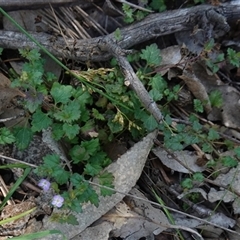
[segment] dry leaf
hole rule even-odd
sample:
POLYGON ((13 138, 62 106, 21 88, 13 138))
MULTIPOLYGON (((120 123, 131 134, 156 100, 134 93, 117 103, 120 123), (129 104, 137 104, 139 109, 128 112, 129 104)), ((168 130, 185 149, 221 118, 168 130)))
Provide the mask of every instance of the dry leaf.
POLYGON ((173 46, 172 46, 162 49, 161 52, 161 56, 162 60, 161 61, 161 65, 154 70, 162 75, 162 76, 166 74, 169 70, 170 69, 180 63, 181 59, 182 61, 181 48, 177 45, 173 46))
MULTIPOLYGON (((220 174, 214 181, 215 182, 219 185, 226 187, 226 188, 231 187, 232 190, 239 193, 240 191, 240 171, 239 166, 236 168, 232 168, 228 173, 224 174, 220 174)), ((235 215, 240 213, 240 204, 239 197, 235 194, 229 191, 224 189, 220 189, 220 190, 216 192, 212 188, 208 195, 208 199, 210 202, 214 202, 220 200, 227 201, 225 202, 233 201, 232 207, 233 207, 235 215)))
MULTIPOLYGON (((0 235, 3 236, 9 235, 10 236, 18 236, 25 233, 25 230, 28 224, 29 220, 31 216, 32 215, 28 214, 14 221, 9 222, 4 224, 1 224, 0 231, 0 235)), ((15 205, 8 205, 4 207, 1 213, 1 220, 5 220, 11 217, 13 217, 32 209, 32 208, 37 207, 35 203, 30 201, 26 201, 15 205)))
POLYGON ((188 169, 183 166, 187 166, 193 172, 201 172, 205 170, 205 167, 201 167, 196 164, 196 162, 199 157, 199 156, 190 151, 185 150, 183 151, 176 151, 173 153, 176 157, 182 164, 182 165, 175 159, 166 151, 162 148, 158 147, 152 150, 153 152, 159 159, 164 165, 173 170, 179 172, 186 173, 190 173, 188 169))
MULTIPOLYGON (((38 28, 39 27, 40 27, 46 31, 48 30, 48 27, 41 21, 36 22, 36 19, 38 15, 37 11, 31 10, 20 10, 16 11, 13 11, 8 13, 15 21, 25 29, 29 31, 36 32, 37 32, 38 28)), ((4 30, 13 31, 19 31, 19 30, 8 18, 4 17, 3 16, 3 20, 4 30)))
POLYGON ((184 70, 182 75, 180 76, 179 76, 185 83, 188 87, 188 88, 196 98, 200 100, 203 104, 204 102, 204 108, 207 113, 211 112, 212 109, 211 106, 207 91, 204 85, 202 84, 201 79, 198 78, 194 73, 192 69, 189 68, 184 70))
POLYGON ((221 108, 217 109, 208 115, 208 119, 210 120, 222 120, 222 122, 226 127, 233 128, 240 130, 240 121, 239 123, 240 115, 240 95, 239 91, 234 88, 230 86, 225 85, 223 86, 216 86, 216 88, 215 89, 220 91, 223 101, 223 105, 221 108))
MULTIPOLYGON (((106 171, 112 172, 115 178, 114 183, 115 189, 121 192, 128 193, 131 189, 136 183, 140 176, 146 160, 149 153, 153 145, 153 140, 156 136, 156 132, 152 132, 146 136, 143 140, 137 143, 130 149, 113 163, 107 167, 106 171)), ((98 208, 93 205, 88 203, 83 206, 83 212, 76 214, 74 211, 73 213, 76 217, 80 225, 75 226, 67 224, 62 224, 51 221, 49 217, 46 216, 43 221, 43 229, 48 230, 53 229, 57 229, 67 236, 67 239, 70 239, 79 234, 91 224, 97 220, 103 215, 113 208, 116 204, 120 202, 124 196, 123 194, 116 193, 111 196, 103 197, 99 197, 100 202, 98 208)), ((43 240, 60 240, 62 236, 50 235, 43 240)), ((54 212, 58 213, 62 213, 62 210, 55 209, 54 212)))
POLYGON ((25 96, 22 92, 18 90, 13 88, 5 87, 0 86, 0 112, 4 110, 13 98, 17 96, 21 96, 23 97, 25 96))
POLYGON ((0 87, 10 87, 11 83, 11 81, 4 75, 0 72, 0 87))

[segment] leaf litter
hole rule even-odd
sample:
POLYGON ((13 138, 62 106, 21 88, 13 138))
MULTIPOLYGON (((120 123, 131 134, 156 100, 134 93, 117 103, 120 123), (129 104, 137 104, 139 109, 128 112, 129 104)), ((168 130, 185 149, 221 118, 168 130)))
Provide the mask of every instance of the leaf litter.
MULTIPOLYGON (((203 103, 206 116, 205 122, 211 121, 222 124, 228 129, 233 129, 230 138, 233 134, 239 140, 238 136, 240 112, 239 103, 240 98, 238 89, 221 80, 217 74, 209 74, 209 67, 201 61, 189 62, 186 55, 182 55, 180 46, 171 46, 159 52, 154 48, 155 56, 148 56, 148 60, 153 64, 159 64, 155 71, 163 75, 167 74, 170 81, 174 82, 176 78, 183 80, 185 88, 190 91, 192 95, 203 103), (213 106, 210 99, 210 95, 213 90, 218 90, 222 99, 222 106, 213 106), (158 61, 157 54, 161 54, 162 60, 160 65, 158 61)), ((73 234, 78 234, 82 231, 82 238, 75 239, 91 239, 90 235, 83 235, 88 231, 91 235, 95 226, 85 228, 100 218, 102 222, 99 225, 99 229, 94 231, 104 233, 102 229, 107 230, 100 239, 109 239, 110 232, 116 237, 120 237, 124 239, 137 239, 145 236, 154 239, 154 235, 157 235, 171 227, 169 220, 166 216, 163 211, 155 208, 150 204, 144 203, 135 199, 129 200, 127 196, 122 202, 123 195, 115 194, 115 198, 111 204, 106 203, 99 203, 103 206, 103 210, 94 208, 94 211, 88 206, 86 206, 86 213, 92 216, 92 211, 96 212, 94 218, 87 219, 87 215, 79 215, 80 220, 84 218, 87 223, 83 226, 79 227, 78 231, 66 228, 64 231, 73 234)), ((210 203, 228 203, 234 211, 234 214, 239 214, 240 208, 238 192, 240 175, 238 165, 231 168, 218 165, 218 168, 213 168, 221 173, 212 180, 212 187, 206 186, 203 189, 204 183, 195 182, 193 189, 181 194, 181 188, 178 196, 175 200, 177 205, 179 200, 184 198, 189 194, 200 193, 204 207, 210 203)), ((191 174, 200 172, 207 173, 211 167, 206 164, 199 164, 200 156, 191 149, 173 152, 177 159, 176 160, 160 147, 156 147, 151 151, 155 154, 151 157, 157 158, 163 165, 159 171, 166 172, 175 184, 179 184, 181 178, 187 174, 191 174)), ((135 184, 141 173, 149 152, 153 144, 153 136, 148 135, 143 141, 145 145, 141 145, 136 149, 132 149, 116 161, 126 157, 127 161, 131 161, 133 157, 141 157, 141 163, 133 161, 131 168, 127 163, 121 163, 122 168, 121 172, 115 165, 115 170, 116 174, 122 174, 120 183, 116 183, 117 190, 125 193, 129 192, 134 195, 143 197, 141 193, 135 189, 130 191, 135 184), (128 170, 132 169, 132 175, 127 175, 128 170), (139 155, 140 149, 144 149, 146 151, 139 155)), ((26 97, 20 90, 9 87, 10 80, 1 80, 4 84, 0 86, 0 105, 1 119, 18 115, 20 114, 10 106, 6 108, 17 96, 26 97)), ((193 229, 203 229, 205 236, 215 239, 220 239, 220 235, 224 232, 219 228, 217 229, 209 224, 207 226, 202 224, 200 220, 190 219, 187 217, 173 213, 172 215, 175 221, 175 225, 187 226, 193 229)), ((211 217, 205 218, 210 222, 226 228, 233 228, 236 223, 233 217, 226 217, 230 215, 218 212, 213 213, 211 217)), ((204 48, 194 45, 193 41, 181 36, 176 36, 178 43, 184 42, 189 50, 193 49, 199 54, 204 48)), ((23 19, 25 23, 34 22, 28 18, 28 11, 19 20, 23 19)), ((56 225, 50 225, 47 216, 45 222, 45 228, 48 229, 56 225)), ((205 37, 200 34, 192 38, 199 38, 199 43, 203 42, 205 37)), ((183 109, 179 108, 182 113, 177 116, 187 116, 183 109)), ((215 159, 212 156, 208 159, 204 154, 202 158, 206 157, 208 162, 215 159)), ((59 78, 61 70, 58 68, 56 74, 59 78)), ((224 150, 220 149, 217 155, 221 155, 224 150)), ((153 173, 149 173, 150 178, 154 179, 153 173)), ((11 125, 18 124, 15 120, 11 125)), ((56 227, 62 230, 62 225, 56 227)), ((97 28, 100 34, 101 29, 97 28)), ((69 35, 71 31, 66 31, 69 35)), ((89 36, 86 32, 84 36, 89 36)), ((196 214, 193 210, 191 214, 196 214)), ((188 113, 192 111, 187 109, 188 113)), ((225 129, 224 134, 228 131, 225 129)), ((89 23, 94 25, 94 22, 89 23)), ((236 226, 236 231, 239 231, 236 226)))

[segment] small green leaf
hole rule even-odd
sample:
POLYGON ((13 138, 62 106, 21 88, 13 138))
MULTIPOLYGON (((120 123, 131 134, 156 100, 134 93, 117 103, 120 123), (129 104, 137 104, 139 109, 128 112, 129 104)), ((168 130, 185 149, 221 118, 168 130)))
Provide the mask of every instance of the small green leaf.
POLYGON ((186 129, 186 125, 182 124, 176 124, 175 128, 176 128, 178 132, 182 132, 186 129))
POLYGON ((62 168, 61 165, 59 165, 53 169, 55 170, 53 171, 52 176, 58 184, 63 185, 61 184, 66 184, 68 181, 70 176, 70 172, 67 171, 62 168))
POLYGON ((86 89, 84 91, 84 88, 80 87, 76 88, 75 91, 73 91, 72 96, 72 97, 79 102, 81 106, 85 106, 87 104, 92 104, 93 100, 92 97, 86 89))
MULTIPOLYGON (((100 185, 101 185, 114 189, 113 180, 114 182, 114 176, 111 174, 113 173, 105 172, 103 173, 99 176, 99 181, 100 185)), ((107 189, 103 187, 100 188, 101 194, 103 196, 109 196, 113 194, 114 192, 114 190, 107 189)))
POLYGON ((96 119, 104 121, 105 119, 105 117, 100 113, 99 112, 97 109, 93 108, 92 111, 93 117, 96 119))
POLYGON ((82 207, 81 204, 80 204, 78 199, 74 199, 71 201, 71 205, 68 207, 73 211, 79 213, 83 212, 82 211, 82 207))
POLYGON ((215 60, 216 64, 217 63, 224 61, 225 57, 224 53, 219 53, 221 54, 218 54, 215 60))
POLYGON ((156 74, 153 78, 152 77, 149 83, 149 85, 151 85, 153 89, 159 91, 161 93, 165 92, 164 91, 168 86, 167 82, 166 82, 160 74, 156 74))
POLYGON ((20 49, 19 52, 20 53, 22 57, 26 58, 31 61, 35 61, 40 59, 40 55, 38 50, 36 49, 28 50, 30 49, 20 49))
POLYGON ((87 189, 88 193, 88 199, 93 205, 94 203, 94 206, 98 207, 99 205, 99 201, 98 194, 91 188, 89 188, 87 189))
POLYGON ((220 108, 223 104, 223 100, 221 92, 219 90, 216 90, 212 91, 209 95, 209 99, 212 106, 213 107, 215 107, 220 108))
POLYGON ((121 32, 119 28, 117 28, 114 32, 114 36, 117 41, 120 41, 122 39, 121 32))
POLYGON ((181 142, 174 141, 170 144, 172 145, 168 147, 174 151, 179 151, 183 150, 184 146, 183 148, 183 144, 179 143, 181 142))
POLYGON ((152 131, 158 127, 158 124, 154 117, 151 115, 146 119, 144 119, 144 124, 145 128, 149 131, 152 131))
POLYGON ((151 98, 155 101, 159 101, 162 100, 163 96, 164 95, 157 90, 155 89, 153 89, 149 91, 149 94, 151 98))
POLYGON ((76 101, 70 101, 68 104, 63 106, 62 109, 54 113, 54 117, 58 120, 64 122, 70 123, 74 121, 79 119, 81 115, 80 106, 80 104, 76 101))
POLYGON ((92 165, 94 164, 90 164, 88 162, 85 166, 84 171, 85 174, 92 176, 96 176, 102 169, 102 167, 100 165, 96 164, 92 165))
POLYGON ((231 64, 236 67, 239 68, 240 66, 240 52, 237 53, 236 51, 230 48, 228 48, 227 51, 227 57, 231 64))
POLYGON ((83 181, 84 180, 83 176, 77 173, 75 173, 70 176, 70 180, 74 187, 75 186, 76 187, 80 185, 83 181))
POLYGON ((80 128, 78 124, 74 124, 64 123, 62 127, 62 128, 65 133, 65 134, 70 140, 77 136, 80 130, 80 128))
POLYGON ((55 81, 53 80, 57 80, 57 78, 55 74, 51 72, 47 72, 46 75, 46 80, 50 82, 55 81))
POLYGON ((61 219, 60 217, 58 222, 61 223, 67 223, 73 225, 79 225, 79 223, 75 215, 71 214, 67 214, 69 215, 65 215, 64 218, 62 215, 61 219))
POLYGON ((208 168, 215 168, 217 165, 216 161, 213 159, 212 159, 208 161, 206 165, 208 168))
POLYGON ((187 133, 182 133, 183 136, 184 134, 183 140, 184 138, 184 142, 187 146, 201 142, 200 141, 200 140, 198 136, 194 134, 195 135, 191 135, 191 133, 185 132, 187 133))
POLYGON ((139 21, 146 17, 148 14, 147 12, 139 10, 138 9, 135 15, 136 20, 139 21))
POLYGON ((96 154, 100 149, 99 139, 91 139, 93 140, 86 141, 82 141, 81 146, 81 147, 85 148, 89 155, 92 156, 96 154))
POLYGON ((43 158, 44 164, 52 168, 53 168, 59 165, 60 163, 60 157, 58 155, 54 154, 49 154, 44 157, 43 158))
POLYGON ((33 131, 32 133, 31 129, 27 128, 15 128, 13 133, 14 133, 16 140, 16 144, 19 150, 23 150, 28 147, 28 146, 31 141, 33 136, 33 131))
POLYGON ((219 134, 218 133, 218 132, 211 128, 208 133, 208 137, 207 138, 208 140, 213 141, 220 138, 219 134))
POLYGON ((43 158, 43 163, 42 165, 38 165, 40 166, 33 171, 40 176, 45 177, 52 177, 56 168, 57 170, 60 166, 60 159, 58 155, 54 154, 49 154, 44 157, 43 158))
POLYGON ((99 97, 99 98, 95 103, 97 107, 105 108, 108 102, 108 99, 106 97, 103 96, 99 97))
POLYGON ((204 46, 204 50, 208 52, 212 50, 214 46, 214 40, 212 37, 204 46))
POLYGON ((208 143, 204 143, 202 146, 202 148, 203 152, 208 153, 212 153, 213 149, 212 145, 208 143))
POLYGON ((173 122, 172 119, 169 114, 167 114, 164 119, 165 123, 170 126, 172 123, 173 122))
POLYGON ((193 178, 195 181, 202 182, 204 181, 204 177, 202 173, 198 172, 197 172, 193 174, 193 178))
POLYGON ((152 0, 150 4, 151 7, 155 10, 159 12, 162 12, 166 10, 166 8, 165 1, 163 0, 152 0))
POLYGON ((193 188, 193 183, 192 179, 188 178, 187 178, 181 182, 181 186, 184 188, 189 189, 193 188))
POLYGON ((203 111, 204 111, 202 102, 198 99, 194 99, 194 109, 196 112, 203 113, 203 111))
POLYGON ((124 21, 127 23, 132 23, 134 20, 133 15, 133 11, 129 5, 124 3, 123 2, 122 7, 123 11, 125 15, 124 17, 124 21))
POLYGON ((240 147, 236 147, 234 150, 234 152, 235 152, 237 157, 240 158, 240 147))
POLYGON ((30 50, 26 57, 29 61, 35 61, 39 60, 41 56, 38 49, 34 49, 30 50))
POLYGON ((236 167, 238 165, 238 161, 234 158, 230 156, 224 156, 223 158, 222 156, 222 160, 221 158, 223 166, 230 167, 236 167))
POLYGON ((10 144, 14 142, 15 141, 15 137, 14 136, 10 131, 8 128, 4 127, 2 128, 0 128, 0 144, 10 144))
POLYGON ((52 126, 52 133, 53 139, 58 140, 60 140, 64 135, 64 131, 62 127, 62 124, 58 123, 53 123, 52 126))
POLYGON ((75 145, 70 151, 69 153, 72 159, 74 164, 76 164, 82 162, 83 162, 89 159, 90 156, 89 155, 85 148, 79 145, 75 145))
POLYGON ((43 76, 44 72, 43 65, 43 59, 40 59, 40 60, 33 62, 26 63, 23 65, 21 77, 20 75, 21 82, 24 82, 26 85, 26 87, 24 88, 28 89, 35 88, 43 83, 43 76))
POLYGON ((203 126, 200 124, 198 120, 195 120, 194 122, 193 120, 192 127, 195 132, 200 132, 198 131, 202 130, 203 126))
POLYGON ((44 113, 39 109, 37 109, 35 113, 32 116, 32 131, 34 132, 38 132, 49 127, 52 123, 52 119, 49 118, 46 113, 44 113))
POLYGON ((175 135, 167 136, 164 137, 164 143, 165 147, 171 149, 175 151, 179 150, 183 150, 183 146, 182 142, 183 140, 181 136, 182 135, 176 134, 175 135))
POLYGON ((146 60, 148 65, 152 66, 156 66, 160 64, 161 60, 160 51, 157 45, 158 44, 151 44, 151 45, 146 47, 146 49, 142 49, 141 52, 140 57, 144 60, 146 60))
POLYGON ((54 82, 53 84, 50 92, 55 101, 55 103, 62 103, 66 104, 69 100, 72 95, 73 87, 69 85, 67 86, 62 85, 57 82, 54 82))

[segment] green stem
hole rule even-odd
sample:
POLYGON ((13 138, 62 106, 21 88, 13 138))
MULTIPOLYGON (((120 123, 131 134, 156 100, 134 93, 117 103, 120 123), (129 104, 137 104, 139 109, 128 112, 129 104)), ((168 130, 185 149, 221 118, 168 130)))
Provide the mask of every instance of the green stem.
MULTIPOLYGON (((167 209, 163 207, 163 211, 164 211, 167 217, 172 225, 175 225, 175 222, 171 214, 168 210, 169 209, 167 209)), ((159 197, 153 188, 152 187, 152 192, 153 192, 157 200, 160 205, 165 206, 165 204, 163 200, 159 197)), ((181 240, 184 240, 184 238, 179 230, 177 230, 177 232, 181 240)))

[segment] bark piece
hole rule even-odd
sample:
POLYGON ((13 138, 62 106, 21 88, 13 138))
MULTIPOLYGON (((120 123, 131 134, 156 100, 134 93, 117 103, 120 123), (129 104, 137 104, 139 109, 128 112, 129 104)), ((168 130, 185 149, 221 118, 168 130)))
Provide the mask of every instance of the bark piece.
POLYGON ((50 3, 53 6, 57 6, 70 5, 74 3, 77 4, 75 3, 82 4, 87 1, 83 0, 34 0, 36 1, 28 0, 0 0, 0 6, 5 10, 12 11, 22 9, 36 9, 41 8, 50 7, 50 3))

